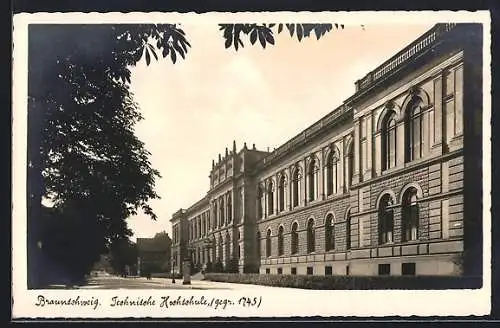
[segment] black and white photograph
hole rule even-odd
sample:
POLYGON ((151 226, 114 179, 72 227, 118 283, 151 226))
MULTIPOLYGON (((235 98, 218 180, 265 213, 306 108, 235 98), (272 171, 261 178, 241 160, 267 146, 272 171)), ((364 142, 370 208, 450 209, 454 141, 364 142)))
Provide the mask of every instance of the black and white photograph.
POLYGON ((490 248, 490 158, 491 72, 489 11, 410 11, 400 12, 126 13, 52 13, 18 14, 13 18, 12 273, 13 316, 20 318, 174 318, 332 316, 488 315, 491 289, 490 248))

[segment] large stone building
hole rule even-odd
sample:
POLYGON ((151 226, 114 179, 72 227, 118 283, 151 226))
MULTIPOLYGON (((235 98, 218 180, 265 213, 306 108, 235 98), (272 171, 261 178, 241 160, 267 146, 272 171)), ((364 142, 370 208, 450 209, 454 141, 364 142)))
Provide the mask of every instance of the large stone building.
POLYGON ((236 268, 241 272, 259 272, 264 274, 365 275, 391 274, 442 275, 481 274, 482 221, 481 198, 482 60, 482 30, 480 24, 438 24, 355 83, 356 92, 339 107, 272 152, 260 151, 245 144, 238 152, 235 145, 214 163, 210 172, 210 188, 203 198, 186 210, 179 210, 171 219, 173 230, 173 256, 176 271, 184 258, 199 264, 220 262, 225 268, 236 268))

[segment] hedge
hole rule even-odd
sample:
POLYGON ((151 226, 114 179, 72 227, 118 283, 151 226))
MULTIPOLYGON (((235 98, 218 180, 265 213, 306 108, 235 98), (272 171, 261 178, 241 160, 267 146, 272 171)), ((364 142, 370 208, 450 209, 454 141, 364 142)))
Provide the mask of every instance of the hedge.
POLYGON ((238 274, 216 273, 207 273, 204 277, 205 280, 220 282, 247 284, 281 287, 323 290, 361 290, 384 289, 474 289, 482 288, 482 277, 440 276, 325 276, 303 275, 282 275, 260 274, 238 274))
MULTIPOLYGON (((153 273, 152 272, 151 277, 156 278, 172 278, 172 273, 153 273)), ((177 279, 182 279, 183 275, 179 273, 175 273, 174 278, 177 279)))

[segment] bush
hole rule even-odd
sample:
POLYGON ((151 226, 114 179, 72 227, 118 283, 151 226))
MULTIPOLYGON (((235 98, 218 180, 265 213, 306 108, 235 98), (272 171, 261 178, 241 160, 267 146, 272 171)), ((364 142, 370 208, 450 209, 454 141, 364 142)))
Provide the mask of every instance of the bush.
MULTIPOLYGON (((164 272, 162 273, 153 273, 150 275, 154 278, 167 278, 171 279, 172 277, 172 273, 168 273, 164 272)), ((175 279, 183 279, 182 274, 178 273, 175 273, 174 276, 175 279)))
POLYGON ((205 280, 221 282, 262 285, 268 286, 322 290, 360 290, 383 289, 472 289, 481 288, 482 284, 482 277, 438 276, 323 276, 301 275, 281 275, 259 274, 240 274, 218 273, 206 273, 205 280))

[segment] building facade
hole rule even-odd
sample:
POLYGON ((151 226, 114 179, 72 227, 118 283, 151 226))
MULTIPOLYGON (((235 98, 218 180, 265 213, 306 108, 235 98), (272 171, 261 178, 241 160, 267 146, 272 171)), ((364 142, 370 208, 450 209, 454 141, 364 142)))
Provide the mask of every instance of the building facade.
POLYGON ((153 238, 137 238, 137 243, 136 241, 138 255, 137 260, 137 275, 145 275, 153 273, 162 273, 171 271, 171 264, 170 260, 171 256, 171 248, 172 240, 166 232, 157 233, 153 238))
POLYGON ((209 191, 201 200, 186 210, 180 210, 172 216, 174 262, 189 259, 197 264, 218 263, 227 270, 268 274, 363 275, 476 275, 481 273, 481 214, 482 32, 480 24, 438 24, 357 82, 355 93, 339 107, 272 152, 243 148, 237 152, 236 145, 211 165, 209 191))

